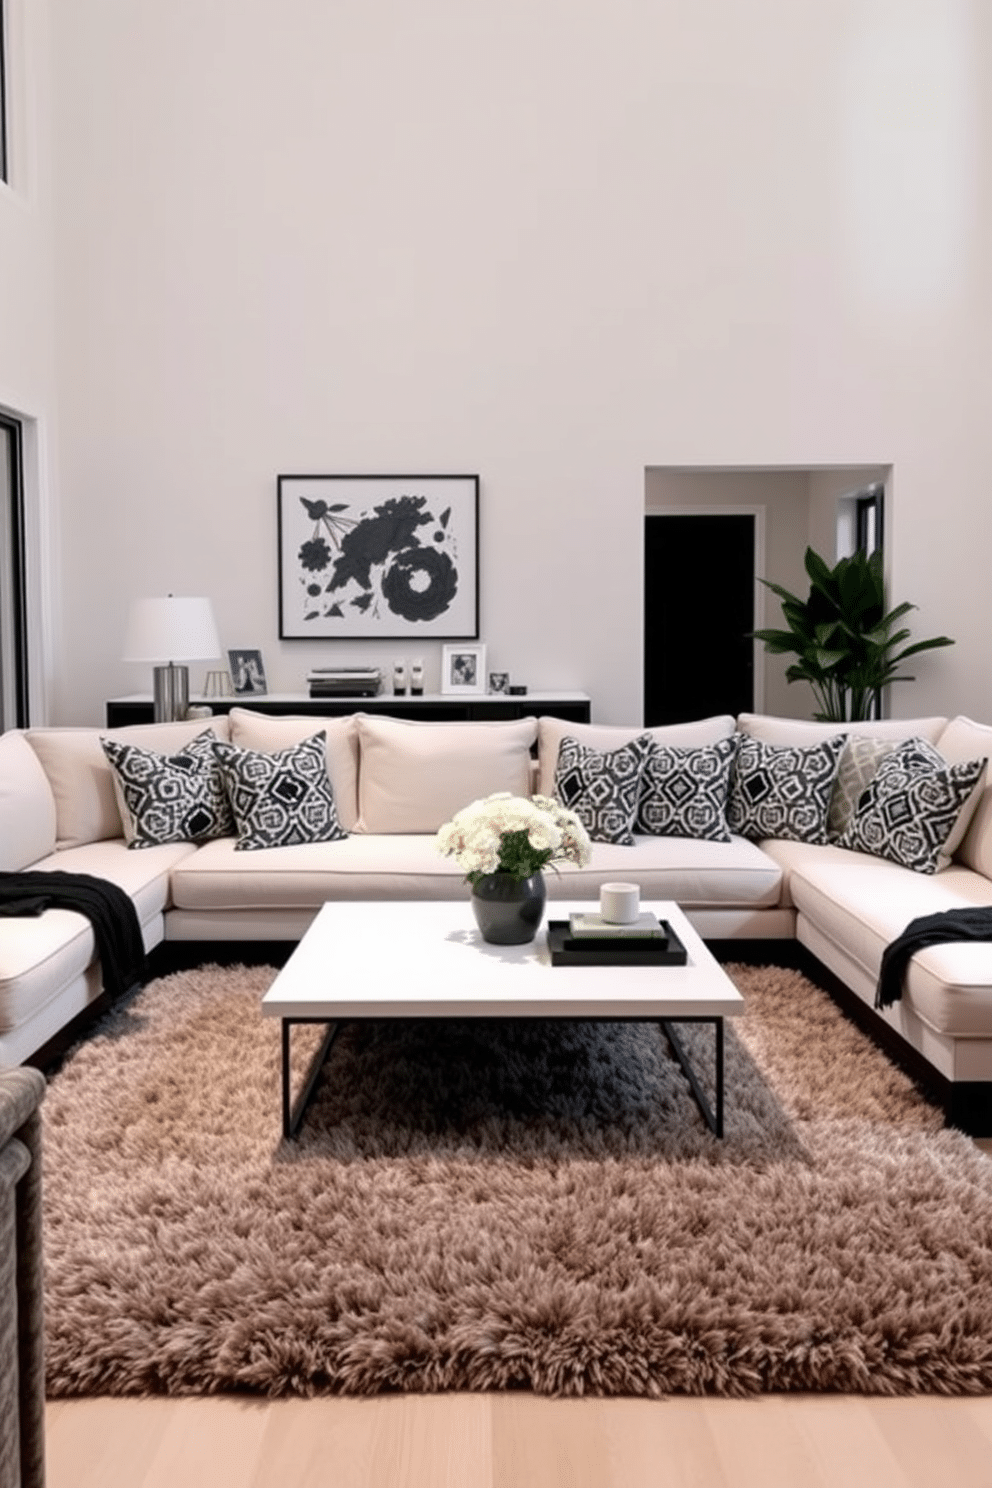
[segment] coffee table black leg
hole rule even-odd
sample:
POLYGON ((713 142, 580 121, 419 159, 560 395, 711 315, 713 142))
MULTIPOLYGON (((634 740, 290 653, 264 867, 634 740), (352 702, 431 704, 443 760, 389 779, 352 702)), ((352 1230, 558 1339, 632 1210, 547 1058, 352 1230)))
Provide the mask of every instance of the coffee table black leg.
POLYGON ((282 1106, 284 1139, 290 1140, 295 1137, 311 1097, 323 1064, 340 1026, 338 1022, 331 1022, 312 1060, 294 1110, 291 1095, 290 1027, 295 1024, 324 1022, 324 1019, 282 1018, 282 1106))
POLYGON ((709 1018, 687 1018, 676 1020, 680 1022, 702 1022, 713 1023, 715 1028, 715 1111, 711 1107, 701 1087, 681 1041, 673 1026, 673 1020, 661 1019, 661 1024, 679 1063, 690 1085, 692 1092, 709 1129, 719 1138, 724 1137, 724 1021, 722 1017, 709 1018))

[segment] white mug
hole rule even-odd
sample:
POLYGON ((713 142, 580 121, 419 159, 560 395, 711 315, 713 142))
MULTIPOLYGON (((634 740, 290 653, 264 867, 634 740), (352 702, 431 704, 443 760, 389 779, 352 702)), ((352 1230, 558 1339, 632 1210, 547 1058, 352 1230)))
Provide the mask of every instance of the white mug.
POLYGON ((639 885, 622 882, 613 882, 602 885, 600 892, 600 908, 602 917, 605 922, 615 924, 630 924, 637 921, 639 914, 639 885))

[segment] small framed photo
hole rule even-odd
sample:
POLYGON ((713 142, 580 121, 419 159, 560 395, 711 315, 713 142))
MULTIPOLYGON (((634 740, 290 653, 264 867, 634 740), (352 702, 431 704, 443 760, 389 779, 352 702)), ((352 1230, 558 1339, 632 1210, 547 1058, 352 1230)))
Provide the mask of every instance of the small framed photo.
POLYGON ((489 674, 489 682, 488 689, 491 694, 507 694, 509 687, 509 673, 500 671, 491 671, 489 674))
POLYGON ((486 694, 486 677, 485 668, 486 646, 479 643, 448 644, 443 647, 441 685, 441 694, 486 694))
POLYGON ((235 695, 240 696, 262 695, 266 693, 267 687, 261 650, 231 649, 228 652, 229 666, 235 695))

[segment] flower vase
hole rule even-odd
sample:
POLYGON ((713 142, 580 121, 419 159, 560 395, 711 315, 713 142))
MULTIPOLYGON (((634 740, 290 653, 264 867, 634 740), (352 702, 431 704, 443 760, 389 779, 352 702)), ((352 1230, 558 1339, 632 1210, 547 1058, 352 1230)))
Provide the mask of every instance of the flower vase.
POLYGON ((546 891, 543 874, 539 872, 521 880, 508 873, 498 872, 480 877, 473 886, 471 904, 482 938, 487 942, 500 945, 524 944, 533 940, 544 912, 546 891))

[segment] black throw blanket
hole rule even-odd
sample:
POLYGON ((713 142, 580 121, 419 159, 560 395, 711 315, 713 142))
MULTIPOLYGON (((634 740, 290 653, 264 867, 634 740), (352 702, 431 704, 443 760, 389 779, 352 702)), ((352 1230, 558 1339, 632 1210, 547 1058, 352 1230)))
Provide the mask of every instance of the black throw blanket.
POLYGON ((141 929, 133 903, 129 895, 112 882, 92 875, 59 871, 28 871, 0 873, 0 917, 37 916, 50 907, 69 909, 85 915, 91 922, 101 963, 104 989, 115 996, 146 980, 147 966, 141 929))
POLYGON ((876 1008, 884 1008, 901 999, 903 976, 912 954, 928 946, 955 941, 992 941, 992 907, 966 907, 915 918, 898 937, 883 952, 875 1001, 876 1008))

